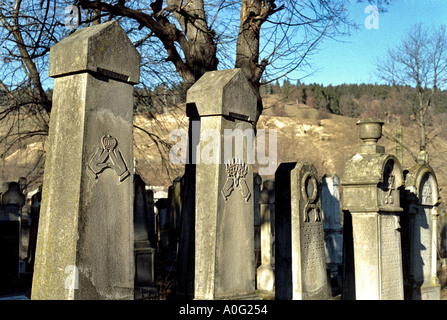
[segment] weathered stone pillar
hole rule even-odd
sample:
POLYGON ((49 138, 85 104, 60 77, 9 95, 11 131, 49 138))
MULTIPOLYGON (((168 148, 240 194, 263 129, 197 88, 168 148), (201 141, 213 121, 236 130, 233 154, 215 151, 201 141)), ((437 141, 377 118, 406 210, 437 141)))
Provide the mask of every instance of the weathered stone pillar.
POLYGON ((252 124, 256 116, 256 95, 253 88, 240 69, 208 72, 189 89, 187 95, 188 108, 195 108, 200 120, 200 139, 197 149, 195 209, 195 299, 232 299, 253 297, 255 289, 254 242, 253 224, 254 219, 252 162, 254 134, 252 124))
POLYGON ((260 203, 261 235, 261 264, 257 269, 257 285, 258 295, 267 299, 274 298, 275 294, 275 282, 274 259, 274 250, 275 210, 275 187, 274 180, 266 180, 263 184, 263 188, 259 197, 260 203))
POLYGON ((145 183, 139 175, 135 174, 134 177, 134 236, 135 276, 135 287, 147 287, 153 285, 155 281, 154 274, 154 259, 155 249, 151 245, 149 238, 148 225, 148 212, 145 185, 145 183))
POLYGON ((343 209, 349 212, 352 218, 353 249, 355 269, 355 280, 356 300, 398 300, 403 299, 403 286, 400 227, 399 216, 401 212, 399 197, 399 189, 403 184, 403 179, 401 165, 396 157, 385 153, 384 147, 377 145, 377 141, 381 138, 383 122, 374 118, 358 122, 360 137, 365 143, 358 148, 358 153, 351 158, 346 164, 342 181, 343 191, 343 209))
POLYGON ((323 225, 321 209, 321 198, 319 187, 317 170, 311 163, 282 163, 278 168, 275 174, 275 289, 276 300, 321 300, 330 299, 327 281, 323 225))
POLYGON ((325 239, 325 244, 326 262, 328 266, 333 295, 337 294, 340 288, 339 281, 339 270, 342 266, 343 241, 343 237, 341 225, 341 220, 340 199, 339 192, 340 180, 337 174, 331 175, 323 175, 321 189, 322 203, 323 224, 325 239))
POLYGON ((411 167, 405 177, 405 190, 403 194, 403 205, 405 213, 402 219, 402 237, 407 241, 402 246, 405 259, 404 264, 405 285, 406 299, 417 300, 440 300, 440 285, 437 276, 437 233, 438 207, 440 203, 439 191, 436 176, 432 168, 428 163, 425 151, 421 152, 419 158, 418 163, 411 167))
POLYGON ((49 75, 55 78, 51 119, 43 188, 42 203, 31 299, 134 299, 133 177, 133 84, 139 83, 139 70, 140 56, 118 23, 113 21, 77 31, 51 48, 49 75))

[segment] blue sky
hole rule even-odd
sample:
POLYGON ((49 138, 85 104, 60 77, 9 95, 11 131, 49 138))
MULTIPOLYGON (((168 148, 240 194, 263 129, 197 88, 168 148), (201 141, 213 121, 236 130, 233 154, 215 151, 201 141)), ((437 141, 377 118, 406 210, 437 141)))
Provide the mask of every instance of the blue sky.
POLYGON ((377 58, 386 54, 388 49, 398 45, 402 38, 413 24, 420 23, 427 27, 436 26, 447 23, 447 0, 395 0, 392 5, 387 8, 387 12, 379 13, 378 29, 366 29, 364 20, 370 15, 365 13, 366 3, 354 4, 348 9, 350 17, 359 25, 359 29, 353 31, 350 36, 336 38, 344 42, 328 40, 320 44, 319 51, 312 56, 310 61, 319 71, 306 78, 307 72, 297 72, 290 74, 290 78, 301 78, 302 83, 317 83, 325 85, 337 85, 345 83, 381 83, 375 74, 377 58))

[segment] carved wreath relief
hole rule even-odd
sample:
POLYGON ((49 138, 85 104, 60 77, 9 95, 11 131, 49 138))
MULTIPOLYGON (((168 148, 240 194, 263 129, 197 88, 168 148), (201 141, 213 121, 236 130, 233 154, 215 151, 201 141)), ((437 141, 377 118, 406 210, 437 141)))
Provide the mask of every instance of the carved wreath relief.
POLYGON ((382 195, 382 203, 385 205, 389 204, 390 205, 396 204, 395 203, 394 199, 395 197, 396 187, 395 180, 395 176, 393 173, 394 165, 393 161, 388 161, 385 166, 382 187, 381 185, 382 195))
POLYGON ((301 191, 303 199, 305 203, 304 210, 304 222, 311 222, 316 222, 321 221, 320 210, 317 202, 318 198, 318 184, 316 178, 312 176, 310 172, 306 172, 303 177, 301 184, 301 191), (312 221, 311 220, 311 214, 313 217, 312 221))
POLYGON ((223 188, 222 187, 221 193, 225 201, 227 201, 235 187, 240 191, 242 196, 247 203, 251 195, 251 194, 246 181, 246 176, 248 173, 248 168, 244 161, 238 158, 234 158, 225 165, 226 170, 227 174, 227 178, 223 188))
POLYGON ((420 185, 421 194, 420 197, 420 203, 423 205, 434 205, 433 194, 433 179, 431 175, 427 174, 422 178, 420 185))
POLYGON ((118 143, 116 139, 110 135, 106 135, 101 138, 101 146, 98 147, 95 152, 90 159, 88 167, 95 176, 95 178, 99 178, 97 176, 107 168, 114 170, 119 177, 120 182, 127 178, 130 174, 128 170, 125 162, 117 145, 118 143))

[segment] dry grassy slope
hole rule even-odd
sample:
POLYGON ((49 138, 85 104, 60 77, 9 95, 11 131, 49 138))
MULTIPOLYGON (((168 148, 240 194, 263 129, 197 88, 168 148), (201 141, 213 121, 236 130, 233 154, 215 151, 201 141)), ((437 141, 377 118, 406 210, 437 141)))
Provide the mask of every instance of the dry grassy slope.
MULTIPOLYGON (((285 162, 301 161, 312 162, 318 170, 320 175, 337 173, 342 179, 346 161, 356 153, 357 146, 362 143, 358 136, 356 123, 358 119, 328 114, 324 114, 305 105, 287 104, 281 103, 277 96, 266 96, 264 100, 265 110, 258 123, 258 129, 277 129, 278 163, 285 162)), ((147 135, 143 134, 136 128, 135 133, 136 144, 140 146, 135 151, 138 169, 148 183, 156 185, 168 185, 169 181, 182 173, 182 167, 176 166, 175 173, 168 177, 160 166, 161 158, 154 143, 147 139, 147 135)), ((187 128, 187 120, 181 107, 172 114, 159 116, 158 123, 139 116, 135 118, 135 123, 150 131, 157 130, 158 134, 167 138, 171 130, 177 128, 187 128), (162 130, 155 128, 161 124, 162 130)), ((447 149, 447 141, 436 137, 436 148, 430 146, 431 165, 435 168, 441 188, 447 186, 447 173, 445 169, 447 162, 443 157, 447 149)), ((416 154, 418 149, 417 138, 418 130, 414 127, 403 127, 403 142, 416 154)), ((388 153, 395 154, 395 143, 390 139, 383 137, 378 144, 384 145, 388 153)), ((385 123, 384 130, 390 136, 394 135, 395 123, 385 123)), ((404 167, 409 167, 414 163, 407 151, 404 150, 404 167)), ((273 176, 265 176, 265 180, 273 176)))
MULTIPOLYGON (((272 95, 264 98, 265 110, 258 123, 258 129, 277 129, 278 163, 285 162, 303 161, 312 162, 318 170, 320 175, 337 173, 342 179, 345 162, 356 153, 357 146, 361 144, 358 134, 356 125, 357 119, 334 115, 324 114, 305 105, 287 104, 281 103, 277 96, 272 95)), ((141 174, 146 182, 151 185, 170 185, 173 179, 183 174, 183 165, 173 165, 169 162, 168 151, 162 144, 154 142, 146 133, 136 127, 134 131, 135 145, 134 151, 137 167, 137 172, 141 174), (168 172, 166 166, 170 167, 168 172), (162 157, 159 150, 163 153, 162 157)), ((148 119, 142 116, 135 116, 134 124, 164 140, 169 140, 169 135, 174 129, 181 128, 186 132, 188 125, 188 119, 185 114, 184 104, 164 115, 158 115, 156 119, 148 119)), ((36 159, 43 148, 48 148, 47 143, 37 141, 8 155, 1 163, 0 180, 7 181, 17 180, 25 170, 33 167, 32 160, 36 159)), ((445 157, 447 150, 447 140, 436 137, 435 146, 430 146, 431 165, 435 168, 440 186, 444 189, 447 185, 447 161, 445 157)), ((417 129, 413 127, 403 127, 403 141, 413 152, 417 152, 417 129)), ((395 153, 395 144, 390 139, 382 138, 378 143, 384 145, 389 153, 395 153)), ((414 163, 408 153, 404 151, 404 167, 409 167, 414 163)), ((384 131, 394 135, 394 123, 384 125, 384 131)), ((273 176, 265 176, 265 180, 273 176)))

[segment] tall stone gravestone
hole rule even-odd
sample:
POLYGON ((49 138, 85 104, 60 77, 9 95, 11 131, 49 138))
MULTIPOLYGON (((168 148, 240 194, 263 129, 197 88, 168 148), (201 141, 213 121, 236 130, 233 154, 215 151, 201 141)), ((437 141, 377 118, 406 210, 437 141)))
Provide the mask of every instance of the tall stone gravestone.
POLYGON ((440 300, 440 291, 441 287, 437 275, 437 231, 438 209, 440 202, 440 198, 436 176, 431 166, 427 163, 426 152, 421 152, 417 163, 409 169, 405 177, 405 189, 403 193, 403 205, 405 212, 402 218, 402 235, 403 241, 402 245, 404 261, 403 262, 404 267, 406 300, 440 300))
POLYGON ((20 252, 21 250, 21 209, 25 202, 25 197, 21 191, 19 183, 15 182, 5 182, 0 185, 0 294, 4 294, 12 292, 18 280, 20 252))
POLYGON ((276 299, 283 300, 322 300, 330 298, 327 282, 326 263, 322 215, 321 210, 321 196, 319 190, 317 171, 311 163, 282 163, 278 168, 275 174, 275 222, 276 226, 275 245, 275 289, 276 299))
POLYGON ((253 224, 254 220, 253 189, 253 174, 250 154, 254 139, 252 124, 256 116, 256 95, 253 88, 240 69, 209 72, 202 76, 187 92, 187 108, 193 108, 200 118, 200 139, 196 151, 197 160, 196 169, 195 218, 195 299, 232 299, 253 297, 255 289, 254 242, 253 224), (249 132, 245 139, 235 133, 240 132, 249 132))
POLYGON ((133 179, 133 84, 138 83, 140 56, 118 23, 112 21, 77 31, 51 48, 49 74, 54 79, 53 106, 50 123, 49 139, 42 196, 43 200, 40 219, 31 299, 134 299, 133 179))
POLYGON ((155 249, 151 247, 151 244, 149 238, 148 225, 148 214, 145 183, 139 175, 135 174, 134 177, 134 239, 135 271, 135 287, 145 287, 153 285, 155 281, 154 274, 154 257, 155 249))
POLYGON ((403 299, 403 285, 401 247, 401 240, 399 216, 402 211, 399 198, 399 189, 403 184, 403 178, 401 166, 396 157, 385 153, 384 147, 377 145, 377 141, 382 137, 382 121, 374 119, 369 119, 358 122, 359 134, 364 143, 358 148, 358 152, 346 163, 342 181, 343 191, 343 210, 348 211, 352 220, 352 230, 353 252, 347 253, 353 256, 355 268, 355 294, 357 300, 398 300, 403 299))
POLYGON ((333 294, 336 293, 339 287, 339 270, 342 266, 343 238, 341 223, 341 214, 339 188, 340 182, 338 175, 334 174, 335 175, 323 175, 321 187, 323 224, 325 241, 325 246, 326 260, 329 271, 333 294))
POLYGON ((185 171, 183 178, 183 183, 181 193, 181 216, 177 263, 176 269, 177 273, 175 288, 176 295, 182 299, 194 299, 195 261, 195 224, 196 166, 196 156, 197 146, 200 140, 200 118, 194 105, 191 109, 187 107, 186 112, 189 119, 188 138, 187 154, 186 158, 185 171))
POLYGON ((264 298, 274 298, 275 294, 275 285, 274 254, 275 244, 274 240, 275 234, 275 184, 274 180, 266 180, 263 184, 263 188, 259 197, 260 204, 261 246, 261 264, 257 269, 257 285, 258 295, 264 298))
POLYGON ((262 177, 258 173, 254 172, 253 179, 253 192, 254 214, 254 239, 255 261, 257 267, 260 263, 261 243, 261 239, 260 230, 261 226, 260 211, 260 196, 262 181, 262 177))

